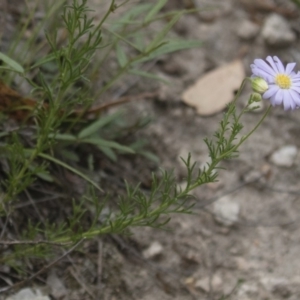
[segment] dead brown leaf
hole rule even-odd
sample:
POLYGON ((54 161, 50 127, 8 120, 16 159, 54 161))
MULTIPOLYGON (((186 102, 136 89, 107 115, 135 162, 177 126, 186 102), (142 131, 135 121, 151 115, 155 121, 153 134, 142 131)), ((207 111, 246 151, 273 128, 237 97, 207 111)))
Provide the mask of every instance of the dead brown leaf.
POLYGON ((234 93, 239 87, 245 76, 244 68, 241 60, 236 60, 207 73, 202 77, 193 85, 184 91, 182 95, 182 98, 185 103, 196 108, 199 115, 206 116, 210 116, 223 110, 226 106, 226 105, 232 101, 234 97, 234 93))
POLYGON ((19 121, 24 120, 28 117, 29 113, 32 111, 36 104, 36 101, 32 99, 23 97, 17 92, 12 89, 0 81, 0 112, 6 114, 7 114, 12 118, 19 121))

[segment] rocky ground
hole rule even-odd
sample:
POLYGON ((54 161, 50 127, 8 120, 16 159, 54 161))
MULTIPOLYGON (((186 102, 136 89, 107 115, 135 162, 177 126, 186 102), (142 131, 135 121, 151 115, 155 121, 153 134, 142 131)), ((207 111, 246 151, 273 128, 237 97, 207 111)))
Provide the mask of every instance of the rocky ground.
MULTIPOLYGON (((194 191, 196 202, 193 215, 174 215, 169 225, 170 232, 147 228, 134 228, 130 237, 113 236, 102 239, 87 249, 87 256, 73 263, 66 269, 56 268, 50 271, 46 282, 37 295, 26 298, 23 294, 5 299, 30 299, 39 300, 58 299, 156 300, 181 299, 240 300, 267 299, 278 300, 285 299, 300 300, 300 210, 299 193, 300 157, 299 153, 300 111, 284 112, 282 108, 275 108, 256 132, 242 147, 238 158, 223 163, 226 170, 220 172, 219 181, 194 191)), ((197 0, 191 1, 169 0, 166 9, 183 8, 193 2, 198 7, 211 7, 201 12, 185 16, 176 24, 173 34, 181 37, 197 39, 204 41, 203 47, 173 54, 162 58, 154 68, 156 72, 170 81, 171 85, 159 85, 159 98, 155 101, 146 101, 127 104, 129 110, 137 114, 146 111, 155 119, 151 125, 141 134, 149 138, 165 169, 175 168, 179 182, 184 177, 184 169, 179 157, 186 157, 190 151, 193 159, 201 164, 207 160, 207 150, 202 138, 211 136, 217 128, 222 112, 206 117, 198 116, 194 109, 182 103, 182 92, 206 72, 238 58, 242 59, 246 74, 250 76, 250 65, 254 58, 264 58, 268 55, 278 55, 285 63, 295 61, 300 67, 299 12, 291 1, 233 0, 197 0)), ((251 129, 261 117, 268 103, 264 103, 258 112, 246 115, 244 120, 245 130, 251 129)), ((247 95, 247 89, 238 105, 243 108, 247 95)), ((149 82, 140 88, 151 89, 149 82)), ((33 288, 19 293, 33 293, 33 288)))

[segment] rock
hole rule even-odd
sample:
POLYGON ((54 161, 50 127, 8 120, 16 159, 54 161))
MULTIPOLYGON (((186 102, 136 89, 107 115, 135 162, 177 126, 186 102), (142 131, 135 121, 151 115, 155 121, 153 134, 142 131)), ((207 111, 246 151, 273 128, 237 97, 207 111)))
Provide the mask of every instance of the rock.
POLYGON ((282 167, 290 167, 294 164, 298 151, 297 147, 294 145, 287 145, 282 147, 273 153, 270 158, 270 161, 277 166, 282 167))
POLYGON ((49 300, 51 299, 47 296, 42 295, 42 293, 37 288, 37 290, 29 288, 25 288, 21 290, 16 294, 5 299, 8 300, 49 300))
POLYGON ((148 248, 143 251, 143 254, 144 258, 148 259, 150 258, 154 258, 158 256, 162 253, 163 249, 163 247, 158 241, 154 241, 148 248))
POLYGON ((243 174, 242 177, 243 181, 246 183, 250 183, 260 181, 258 180, 262 177, 262 173, 260 171, 256 170, 250 170, 250 171, 243 174))
POLYGON ((192 85, 187 88, 182 94, 182 101, 188 105, 196 108, 198 114, 202 116, 209 116, 217 113, 225 109, 227 104, 231 102, 234 98, 234 92, 239 89, 241 83, 245 76, 244 67, 242 61, 239 59, 228 63, 208 72, 202 76, 192 85))
POLYGON ((237 31, 237 34, 241 39, 246 40, 250 40, 255 38, 259 31, 259 26, 256 24, 248 20, 244 20, 240 25, 237 31))
POLYGON ((206 277, 202 279, 196 281, 194 286, 199 289, 207 293, 209 293, 210 289, 211 289, 214 291, 220 291, 222 288, 223 282, 221 278, 217 275, 214 275, 212 278, 208 277, 206 277))
POLYGON ((241 271, 248 271, 251 267, 250 263, 244 258, 242 257, 235 257, 235 259, 234 259, 236 263, 237 269, 241 271))
POLYGON ((272 293, 280 296, 284 298, 288 298, 292 293, 291 290, 291 286, 288 280, 284 278, 279 278, 269 277, 266 275, 260 279, 261 284, 265 287, 266 290, 272 293))
POLYGON ((267 44, 270 46, 278 46, 276 47, 288 46, 292 44, 296 40, 296 36, 295 34, 291 29, 288 23, 283 17, 279 15, 274 13, 269 16, 266 20, 263 27, 262 32, 262 36, 267 44))
POLYGON ((250 283, 243 283, 239 288, 237 294, 239 300, 243 300, 260 299, 262 298, 258 298, 259 294, 259 289, 257 285, 258 284, 250 283))
POLYGON ((51 295, 58 299, 62 298, 62 297, 67 295, 68 291, 65 286, 61 279, 59 279, 54 270, 48 275, 47 280, 47 284, 50 288, 51 292, 51 295))
POLYGON ((239 216, 240 208, 239 204, 235 202, 228 196, 224 196, 214 203, 213 210, 214 216, 216 221, 220 223, 222 225, 230 227, 231 226, 235 225, 239 220, 239 216))

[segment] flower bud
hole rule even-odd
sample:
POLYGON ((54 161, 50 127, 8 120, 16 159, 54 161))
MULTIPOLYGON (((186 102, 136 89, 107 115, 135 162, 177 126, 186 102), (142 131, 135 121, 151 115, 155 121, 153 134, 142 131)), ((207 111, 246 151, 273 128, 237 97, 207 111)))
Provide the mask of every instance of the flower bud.
POLYGON ((253 91, 258 93, 261 94, 262 94, 267 91, 269 87, 268 84, 263 78, 259 77, 253 77, 255 78, 251 78, 251 83, 253 91))
POLYGON ((262 97, 260 93, 255 92, 250 95, 249 104, 253 103, 254 102, 260 102, 262 99, 262 97))

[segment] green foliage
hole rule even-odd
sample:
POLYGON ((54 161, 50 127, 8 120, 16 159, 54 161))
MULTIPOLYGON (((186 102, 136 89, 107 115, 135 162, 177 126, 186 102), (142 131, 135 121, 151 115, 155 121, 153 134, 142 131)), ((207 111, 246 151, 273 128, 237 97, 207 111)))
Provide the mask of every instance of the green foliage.
MULTIPOLYGON (((108 21, 111 13, 119 8, 113 0, 107 11, 98 23, 90 16, 91 12, 87 5, 87 0, 74 1, 58 1, 47 9, 46 20, 42 20, 36 27, 40 29, 47 23, 46 39, 48 43, 47 51, 41 56, 34 50, 29 54, 32 47, 42 48, 32 43, 37 34, 35 29, 30 41, 22 41, 22 35, 18 35, 14 40, 9 55, 0 54, 0 58, 4 63, 2 69, 4 82, 10 83, 15 72, 32 86, 32 94, 37 100, 28 117, 29 123, 24 120, 13 129, 6 127, 6 118, 1 119, 0 148, 0 170, 5 179, 1 183, 0 212, 4 223, 9 219, 15 221, 15 228, 22 226, 22 231, 4 229, 1 235, 6 239, 11 236, 16 240, 12 251, 3 252, 0 258, 0 264, 9 264, 17 270, 23 259, 52 256, 54 246, 70 247, 81 240, 105 234, 128 232, 132 226, 149 226, 157 228, 165 227, 173 213, 192 213, 193 201, 191 191, 201 185, 217 180, 219 164, 222 160, 235 157, 240 146, 259 125, 266 115, 251 132, 239 138, 242 128, 241 118, 249 109, 249 105, 238 114, 236 110, 235 101, 229 105, 214 139, 205 141, 208 147, 211 160, 205 169, 199 171, 190 156, 183 161, 187 169, 186 184, 184 188, 178 185, 172 172, 163 170, 158 174, 153 173, 151 187, 144 191, 139 184, 133 185, 126 182, 124 188, 112 196, 103 183, 106 174, 94 172, 94 157, 102 153, 117 165, 118 155, 141 155, 157 163, 159 159, 147 149, 147 144, 143 141, 135 141, 128 145, 122 143, 122 131, 126 131, 126 126, 120 125, 120 121, 123 117, 121 112, 98 116, 92 120, 84 116, 96 99, 110 89, 124 73, 159 79, 156 75, 143 70, 145 62, 175 51, 201 46, 199 41, 167 40, 167 34, 180 17, 189 11, 174 12, 165 14, 161 12, 167 1, 159 0, 152 4, 137 4, 111 25, 108 21), (110 59, 116 60, 118 65, 102 83, 98 90, 93 93, 93 81, 100 73, 105 73, 105 62, 110 59), (30 194, 37 198, 53 193, 55 201, 46 202, 49 206, 47 218, 40 218, 38 209, 30 194), (24 204, 25 195, 31 200, 36 213, 28 219, 27 215, 21 220, 14 219, 19 204, 24 204), (76 192, 66 193, 64 188, 67 175, 79 177, 83 186, 79 196, 76 192), (163 28, 158 32, 152 33, 150 41, 142 38, 151 22, 165 20, 163 28), (24 44, 26 54, 16 61, 16 41, 24 44), (52 26, 51 17, 62 10, 62 21, 52 26), (62 42, 59 38, 60 26, 66 31, 66 40, 62 42), (74 114, 79 104, 82 108, 81 112, 74 114), (19 64, 23 59, 23 68, 19 64)), ((26 30, 35 12, 35 8, 29 15, 21 32, 26 30)))
POLYGON ((300 0, 290 0, 294 3, 300 8, 300 0))

